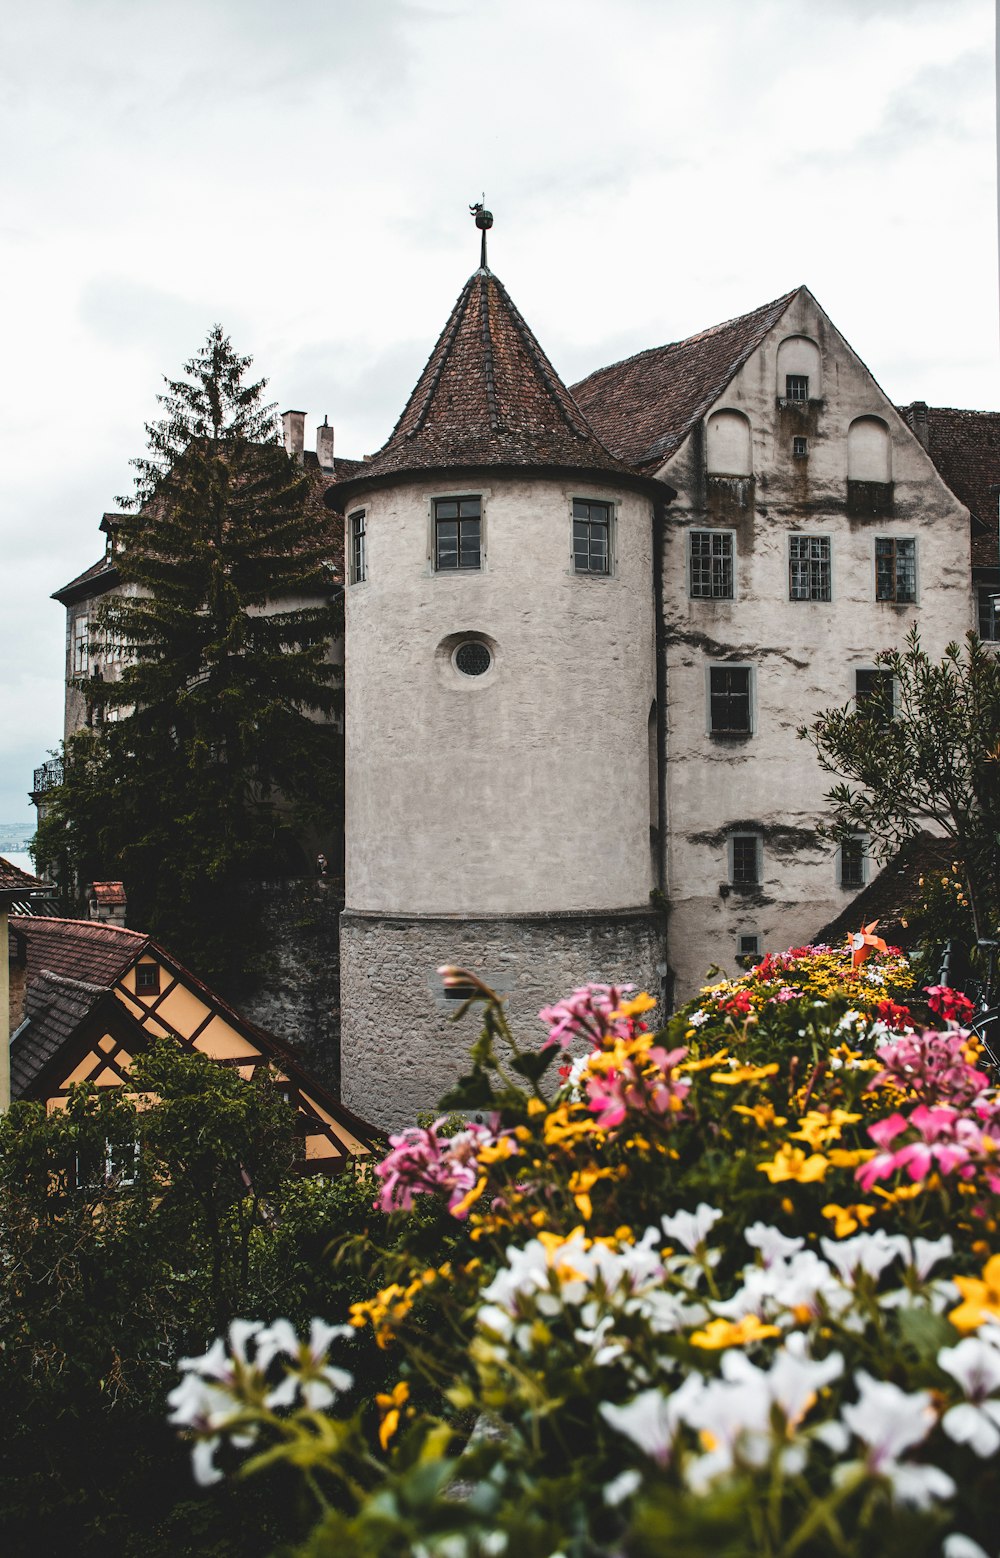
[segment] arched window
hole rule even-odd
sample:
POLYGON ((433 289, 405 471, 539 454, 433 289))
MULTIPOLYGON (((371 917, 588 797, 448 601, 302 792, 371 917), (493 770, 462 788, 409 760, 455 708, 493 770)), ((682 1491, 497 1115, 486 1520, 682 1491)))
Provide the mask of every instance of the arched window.
POLYGON ((751 428, 748 418, 740 412, 729 410, 722 410, 709 417, 706 430, 706 467, 709 475, 741 476, 752 476, 751 428))
POLYGON ((805 402, 822 398, 821 361, 819 349, 815 341, 805 336, 790 336, 779 344, 777 355, 777 394, 779 399, 795 402, 805 402))
POLYGON ((864 416, 856 419, 849 425, 847 443, 848 481, 869 482, 887 484, 891 481, 890 439, 887 424, 881 419, 874 416, 864 416))

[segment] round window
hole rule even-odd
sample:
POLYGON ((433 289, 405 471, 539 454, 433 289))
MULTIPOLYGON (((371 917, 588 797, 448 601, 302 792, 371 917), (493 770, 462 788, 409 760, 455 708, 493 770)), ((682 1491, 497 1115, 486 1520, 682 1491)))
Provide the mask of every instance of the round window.
POLYGON ((459 645, 455 653, 454 660, 457 669, 466 676, 480 676, 489 670, 492 664, 492 656, 486 644, 478 640, 469 640, 459 645))

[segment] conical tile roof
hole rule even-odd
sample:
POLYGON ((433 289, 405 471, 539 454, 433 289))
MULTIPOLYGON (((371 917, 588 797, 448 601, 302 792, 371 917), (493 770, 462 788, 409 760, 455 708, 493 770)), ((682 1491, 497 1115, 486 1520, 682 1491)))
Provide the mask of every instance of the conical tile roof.
POLYGON ((593 432, 579 406, 564 385, 499 279, 484 267, 470 276, 388 441, 357 473, 331 491, 327 501, 339 504, 347 488, 355 490, 385 478, 425 472, 496 467, 599 472, 626 478, 630 485, 650 483, 609 452, 593 432))

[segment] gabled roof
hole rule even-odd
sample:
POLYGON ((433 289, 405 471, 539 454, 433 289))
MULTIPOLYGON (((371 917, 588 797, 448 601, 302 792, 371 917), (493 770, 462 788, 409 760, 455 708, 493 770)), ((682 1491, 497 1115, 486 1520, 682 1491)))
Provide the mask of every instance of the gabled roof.
POLYGON ((596 435, 576 401, 564 385, 499 279, 484 267, 468 279, 389 440, 365 465, 358 478, 330 491, 327 500, 332 506, 342 500, 344 487, 355 490, 381 479, 417 473, 490 468, 603 472, 636 481, 635 473, 613 456, 596 435))
POLYGON ((53 592, 50 598, 54 599, 67 606, 93 595, 101 594, 114 587, 118 582, 118 571, 114 560, 108 556, 104 556, 64 586, 53 592))
POLYGON ((0 891, 6 892, 11 891, 16 892, 23 891, 42 890, 46 885, 36 877, 18 867, 4 857, 0 855, 0 891))
POLYGON ((896 409, 920 439, 945 482, 970 512, 972 520, 973 565, 996 569, 998 565, 997 527, 1000 492, 1000 413, 929 406, 916 402, 896 409))
POLYGON ((26 958, 28 989, 43 971, 67 979, 81 981, 101 992, 109 991, 150 943, 148 936, 121 926, 98 922, 50 917, 19 917, 11 926, 11 935, 17 938, 26 958))
POLYGON ((11 1039, 11 1089, 13 1098, 23 1097, 46 1066, 74 1036, 86 1019, 101 1001, 110 996, 105 986, 69 978, 42 970, 28 986, 25 994, 24 1021, 11 1039))
POLYGON ((572 386, 572 392, 602 440, 621 457, 640 469, 653 470, 669 459, 790 305, 801 287, 749 313, 700 332, 683 340, 648 350, 597 371, 572 386))

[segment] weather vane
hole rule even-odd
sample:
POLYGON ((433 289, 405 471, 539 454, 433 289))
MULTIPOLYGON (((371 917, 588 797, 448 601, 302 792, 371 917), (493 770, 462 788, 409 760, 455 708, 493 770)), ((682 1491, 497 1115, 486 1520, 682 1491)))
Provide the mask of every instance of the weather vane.
POLYGON ((474 215, 477 228, 481 230, 481 250, 480 269, 487 269, 487 247, 486 234, 493 224, 493 214, 484 207, 485 194, 482 201, 469 207, 470 214, 474 215))

